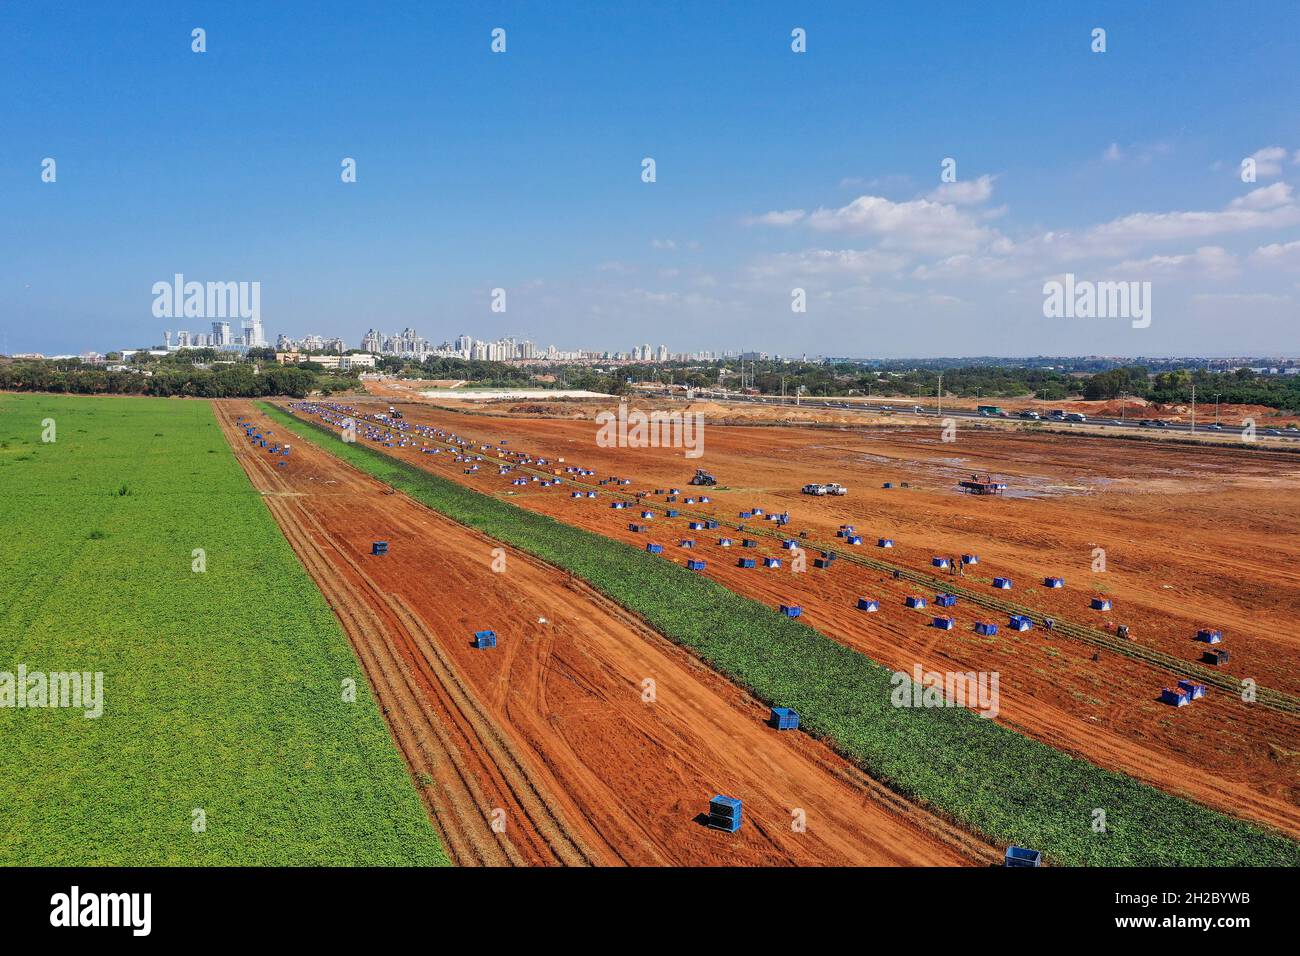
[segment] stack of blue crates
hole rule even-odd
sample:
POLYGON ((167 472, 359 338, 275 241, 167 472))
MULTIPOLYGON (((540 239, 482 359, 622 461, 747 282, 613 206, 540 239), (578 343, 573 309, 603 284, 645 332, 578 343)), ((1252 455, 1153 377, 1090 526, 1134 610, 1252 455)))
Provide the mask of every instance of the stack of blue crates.
POLYGON ((742 823, 742 802, 738 799, 717 794, 709 803, 708 825, 712 828, 730 832, 738 831, 742 823))
POLYGON ((493 630, 483 630, 475 633, 474 647, 480 649, 496 648, 497 644, 497 636, 493 630))

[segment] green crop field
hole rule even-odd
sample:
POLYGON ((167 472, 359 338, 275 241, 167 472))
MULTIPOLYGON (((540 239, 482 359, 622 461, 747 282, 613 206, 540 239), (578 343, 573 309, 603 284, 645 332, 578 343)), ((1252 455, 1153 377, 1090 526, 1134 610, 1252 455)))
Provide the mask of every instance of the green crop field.
POLYGON ((343 632, 233 456, 206 401, 0 394, 0 865, 244 865, 445 864, 446 856, 343 632), (86 708, 34 707, 5 696, 4 677, 22 667, 29 673, 103 672, 102 715, 87 719, 86 708), (56 442, 42 442, 44 419, 54 419, 56 442), (356 702, 344 702, 344 680, 355 681, 356 702), (205 551, 206 571, 194 571, 194 549, 205 551))
POLYGON ((343 443, 332 430, 263 405, 277 422, 449 517, 575 573, 768 703, 790 706, 800 712, 804 727, 897 791, 1000 843, 1016 843, 1043 850, 1050 862, 1069 865, 1300 865, 1300 844, 1060 752, 965 710, 896 708, 890 705, 890 671, 801 623, 731 591, 701 575, 627 545, 526 510, 395 459, 370 446, 343 443), (1105 832, 1092 830, 1096 809, 1105 810, 1105 832))

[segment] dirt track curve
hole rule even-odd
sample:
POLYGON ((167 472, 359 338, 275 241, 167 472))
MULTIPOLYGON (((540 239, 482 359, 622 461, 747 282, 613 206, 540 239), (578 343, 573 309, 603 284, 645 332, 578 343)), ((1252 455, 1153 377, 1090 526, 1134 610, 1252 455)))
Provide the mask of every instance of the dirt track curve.
POLYGON ((276 431, 248 402, 215 402, 216 413, 238 459, 346 630, 400 748, 455 861, 470 865, 820 865, 954 865, 995 862, 996 850, 881 787, 823 746, 800 733, 779 733, 766 725, 764 707, 577 579, 440 516, 305 442, 294 441, 288 458, 251 445, 234 419, 242 415, 276 431), (701 824, 710 797, 719 791, 744 800, 745 824, 737 834, 721 833, 701 824), (483 652, 469 646, 474 630, 496 629, 500 646, 483 652), (391 542, 385 558, 368 554, 373 540, 391 542), (646 701, 646 679, 653 681, 655 701, 646 701))

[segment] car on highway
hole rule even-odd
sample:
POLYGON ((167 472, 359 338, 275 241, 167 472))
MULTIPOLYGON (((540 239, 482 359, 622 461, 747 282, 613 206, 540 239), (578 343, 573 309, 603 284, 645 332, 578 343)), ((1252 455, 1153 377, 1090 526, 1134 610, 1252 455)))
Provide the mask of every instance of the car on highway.
POLYGON ((1221 431, 1223 430, 1223 425, 1216 423, 1206 426, 1208 430, 1221 431))
POLYGON ((1040 420, 1041 418, 1040 413, 1033 411, 1023 411, 1019 413, 1019 417, 1023 419, 1034 420, 1040 420))
POLYGON ((1080 413, 1068 413, 1063 419, 1068 422, 1082 423, 1087 421, 1086 416, 1080 413))

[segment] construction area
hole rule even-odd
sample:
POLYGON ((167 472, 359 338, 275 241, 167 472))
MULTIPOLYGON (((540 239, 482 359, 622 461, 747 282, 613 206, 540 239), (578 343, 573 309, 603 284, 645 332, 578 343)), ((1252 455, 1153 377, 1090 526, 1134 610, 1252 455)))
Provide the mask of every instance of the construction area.
MULTIPOLYGON (((1300 480, 1300 460, 1272 450, 1143 446, 1139 456, 1123 441, 963 429, 956 443, 944 443, 936 427, 841 428, 717 426, 707 432, 707 488, 689 488, 696 465, 677 448, 598 448, 590 420, 460 412, 409 401, 399 404, 405 427, 456 439, 379 442, 388 455, 527 508, 678 562, 772 608, 789 608, 817 630, 889 668, 1001 672, 1001 704, 996 720, 1045 744, 1231 815, 1300 837, 1300 639, 1284 624, 1300 615, 1300 517, 1293 505, 1300 480), (809 498, 803 487, 808 475, 836 479, 850 493, 809 498), (1002 494, 960 494, 973 474, 1002 494), (619 502, 638 511, 630 522, 615 506, 619 502), (932 599, 942 615, 921 609, 932 599), (427 454, 438 443, 451 453, 427 454)), ((672 648, 641 636, 635 642, 678 658, 675 664, 734 703, 737 691, 672 648)), ((387 411, 392 392, 345 406, 361 427, 387 411)), ((316 422, 345 413, 284 402, 285 409, 316 422)), ((692 760, 717 756, 721 734, 711 734, 708 748, 682 747, 692 760)), ((484 666, 468 649, 475 622, 465 621, 467 668, 484 666)), ((351 498, 338 520, 358 520, 361 506, 351 498)), ((395 505, 392 496, 376 500, 377 516, 395 505)), ((599 759, 612 759, 620 747, 601 747, 599 759)), ((746 802, 746 819, 765 811, 746 802)), ((793 850, 768 847, 773 858, 793 850)))

